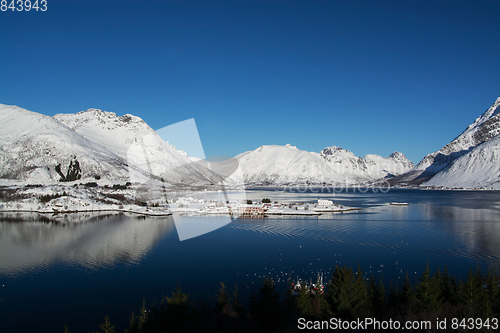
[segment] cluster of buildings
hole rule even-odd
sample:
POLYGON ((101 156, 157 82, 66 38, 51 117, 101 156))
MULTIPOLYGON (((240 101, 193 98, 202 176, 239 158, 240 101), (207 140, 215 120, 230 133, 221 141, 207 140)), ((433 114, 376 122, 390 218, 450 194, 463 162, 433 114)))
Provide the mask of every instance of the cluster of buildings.
POLYGON ((352 210, 352 208, 345 208, 334 203, 330 200, 318 199, 317 202, 305 203, 291 203, 285 204, 276 202, 270 202, 270 200, 256 200, 252 202, 251 200, 234 200, 227 202, 215 200, 206 201, 201 199, 196 199, 189 197, 183 197, 176 200, 169 205, 173 212, 189 212, 201 214, 228 214, 242 216, 288 215, 321 215, 321 212, 338 212, 348 210, 352 210))

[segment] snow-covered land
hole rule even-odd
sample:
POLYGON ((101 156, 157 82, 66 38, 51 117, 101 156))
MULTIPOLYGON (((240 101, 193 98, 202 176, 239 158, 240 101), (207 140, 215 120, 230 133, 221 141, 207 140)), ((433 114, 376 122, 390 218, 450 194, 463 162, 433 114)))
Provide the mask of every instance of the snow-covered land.
POLYGON ((497 136, 475 147, 464 155, 455 160, 448 166, 431 178, 428 182, 424 183, 425 186, 430 186, 452 188, 489 188, 500 189, 500 135, 497 136))
POLYGON ((119 117, 114 113, 93 109, 72 114, 58 114, 53 117, 43 115, 14 106, 0 105, 0 185, 23 185, 34 184, 51 185, 64 183, 70 185, 98 182, 100 186, 128 182, 148 188, 179 187, 219 184, 225 179, 225 185, 246 184, 280 185, 301 184, 326 184, 345 186, 368 184, 387 179, 392 179, 393 184, 422 184, 426 186, 497 188, 498 172, 496 165, 498 138, 500 131, 500 97, 495 103, 461 134, 439 151, 429 154, 416 167, 402 153, 396 152, 387 157, 370 154, 359 158, 348 150, 335 146, 324 148, 320 153, 301 150, 289 144, 284 146, 266 145, 224 161, 207 161, 188 156, 164 140, 147 124, 140 118, 129 114, 119 117))
POLYGON ((136 195, 136 189, 123 186, 124 189, 117 189, 107 186, 98 188, 79 185, 75 186, 61 185, 57 185, 15 186, 3 187, 0 192, 0 212, 32 212, 39 213, 60 214, 80 212, 124 212, 144 215, 159 216, 171 215, 171 211, 166 204, 160 205, 152 201, 148 202, 143 201, 139 201, 136 195))
POLYGON ((0 105, 0 184, 55 184, 71 171, 76 176, 66 181, 86 182, 99 180, 103 184, 111 184, 117 181, 145 182, 150 179, 163 179, 170 184, 208 184, 217 182, 221 178, 213 172, 189 159, 184 152, 177 151, 174 147, 161 139, 156 132, 141 119, 131 115, 117 117, 114 113, 91 109, 74 114, 61 114, 51 117, 43 115, 14 106, 0 105))
POLYGON ((491 107, 490 107, 458 136, 448 144, 439 150, 427 155, 413 169, 393 180, 402 183, 410 183, 426 185, 442 185, 446 187, 490 187, 494 182, 495 176, 498 181, 498 172, 496 172, 494 167, 489 168, 485 165, 475 164, 485 162, 489 157, 489 161, 494 161, 496 154, 496 150, 495 145, 498 145, 498 140, 494 140, 487 146, 480 148, 483 144, 492 140, 500 134, 500 96, 491 107), (459 159, 461 163, 457 163, 459 159))
POLYGON ((0 179, 3 184, 14 183, 48 184, 57 183, 61 177, 56 171, 56 166, 61 165, 62 172, 66 174, 66 170, 76 155, 82 171, 80 180, 95 179, 96 175, 104 178, 111 177, 118 179, 127 179, 131 169, 123 158, 111 151, 104 145, 90 140, 81 135, 54 118, 13 106, 0 105, 0 179))
POLYGON ((231 183, 245 184, 252 183, 277 185, 295 183, 319 183, 353 185, 403 173, 414 166, 403 154, 396 152, 386 158, 376 155, 367 155, 363 158, 357 157, 350 151, 334 146, 326 148, 320 153, 302 151, 293 146, 263 146, 251 152, 246 152, 226 161, 209 162, 190 157, 164 140, 147 124, 140 118, 129 114, 119 117, 115 113, 92 109, 74 114, 58 114, 53 117, 43 115, 14 106, 0 105, 1 130, 0 135, 0 185, 55 184, 62 180, 71 184, 98 181, 100 185, 126 181, 134 183, 143 183, 153 180, 162 180, 171 185, 184 185, 219 184, 225 178, 231 183))
POLYGON ((402 154, 397 152, 386 158, 376 155, 367 155, 363 158, 357 157, 350 151, 334 146, 325 148, 319 153, 301 150, 294 146, 288 144, 284 146, 272 145, 264 145, 253 151, 246 152, 236 156, 245 182, 252 184, 285 184, 308 183, 315 184, 324 183, 338 185, 355 185, 375 180, 389 176, 402 174, 412 168, 413 164, 402 154))
POLYGON ((146 201, 137 193, 141 191, 140 186, 128 185, 120 185, 88 188, 90 187, 82 185, 71 186, 58 184, 56 185, 36 185, 3 187, 0 192, 0 214, 12 212, 19 212, 49 214, 57 221, 63 222, 65 216, 69 213, 93 213, 116 212, 155 216, 165 216, 174 214, 189 215, 204 215, 211 214, 239 216, 256 215, 320 215, 326 212, 334 213, 354 210, 359 208, 341 206, 332 202, 328 205, 317 204, 313 202, 307 203, 265 203, 259 200, 254 200, 253 204, 249 204, 244 192, 238 191, 225 193, 221 191, 193 191, 178 193, 174 192, 162 193, 153 190, 146 201), (183 196, 188 193, 195 196, 183 196))
POLYGON ((58 114, 53 117, 60 121, 79 134, 91 141, 103 143, 110 150, 131 164, 147 172, 165 179, 170 183, 178 183, 193 184, 218 182, 219 177, 209 170, 188 158, 186 153, 178 150, 160 137, 153 129, 140 118, 129 114, 119 117, 115 113, 102 111, 97 109, 91 109, 74 114, 58 114))

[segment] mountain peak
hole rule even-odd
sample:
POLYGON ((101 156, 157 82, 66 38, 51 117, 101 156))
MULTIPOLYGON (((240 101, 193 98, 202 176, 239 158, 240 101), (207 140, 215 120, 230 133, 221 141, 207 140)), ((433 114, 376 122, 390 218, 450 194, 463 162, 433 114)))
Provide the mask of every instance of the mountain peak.
POLYGON ((332 147, 327 147, 322 150, 320 154, 323 155, 336 155, 334 154, 344 151, 349 152, 351 151, 346 150, 341 147, 337 146, 330 146, 332 147))
POLYGON ((120 127, 129 125, 134 123, 139 124, 145 123, 141 118, 130 114, 126 114, 122 116, 117 116, 117 114, 113 112, 104 111, 100 109, 90 108, 85 111, 81 111, 75 114, 58 114, 53 117, 61 121, 74 129, 84 124, 92 123, 96 121, 102 125, 107 126, 116 126, 120 127))
POLYGON ((414 167, 414 165, 403 153, 396 151, 395 151, 388 157, 403 164, 410 169, 414 167))
POLYGON ((75 114, 90 114, 90 113, 94 114, 98 116, 106 115, 112 117, 116 117, 116 113, 105 111, 104 111, 100 109, 92 108, 90 108, 85 111, 81 111, 75 114))
POLYGON ((391 158, 398 159, 407 159, 405 155, 404 154, 397 151, 393 152, 389 157, 391 158))

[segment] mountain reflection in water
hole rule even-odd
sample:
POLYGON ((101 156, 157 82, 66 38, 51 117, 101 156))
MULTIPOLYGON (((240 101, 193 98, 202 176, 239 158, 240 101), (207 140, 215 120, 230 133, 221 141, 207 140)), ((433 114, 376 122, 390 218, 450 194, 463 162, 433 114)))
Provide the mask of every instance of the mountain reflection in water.
POLYGON ((10 273, 18 274, 57 262, 74 263, 88 268, 101 267, 111 265, 118 261, 136 263, 141 259, 162 236, 175 230, 175 226, 172 217, 156 218, 115 214, 100 216, 88 214, 73 214, 64 216, 46 217, 42 218, 45 223, 40 223, 41 217, 37 214, 5 214, 0 214, 0 273, 5 274, 10 273))

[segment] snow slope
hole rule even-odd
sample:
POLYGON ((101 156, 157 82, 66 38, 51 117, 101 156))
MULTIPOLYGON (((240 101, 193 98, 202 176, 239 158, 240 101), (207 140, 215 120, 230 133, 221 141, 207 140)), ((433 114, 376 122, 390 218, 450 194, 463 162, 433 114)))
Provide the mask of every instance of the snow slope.
POLYGON ((129 114, 119 117, 115 113, 103 111, 96 108, 74 114, 58 114, 54 117, 78 133, 92 141, 105 143, 108 148, 131 164, 136 166, 158 177, 163 178, 171 183, 182 183, 186 184, 209 183, 217 182, 219 177, 199 163, 194 162, 188 158, 186 153, 177 149, 163 140, 149 125, 140 118, 129 114))
POLYGON ((368 172, 371 177, 375 179, 395 175, 400 175, 413 168, 414 164, 406 158, 404 154, 396 151, 388 157, 382 157, 378 155, 371 154, 365 155, 363 160, 367 167, 368 172))
MULTIPOLYGON (((264 145, 253 151, 241 154, 236 157, 238 160, 244 179, 246 183, 260 183, 281 184, 307 182, 313 182, 317 183, 328 182, 341 182, 343 177, 330 167, 319 154, 300 150, 293 146, 264 145)), ((349 178, 344 180, 349 183, 353 183, 353 179, 349 178)))
POLYGON ((469 151, 478 145, 500 134, 500 96, 491 107, 487 110, 470 125, 458 136, 448 144, 439 150, 428 155, 423 158, 414 169, 409 172, 410 176, 408 181, 420 176, 423 180, 428 179, 449 165, 454 161, 464 155, 469 153, 469 151))
POLYGON ((409 170, 414 167, 413 163, 406 158, 401 152, 395 152, 388 157, 384 157, 373 154, 368 154, 363 158, 357 157, 351 152, 340 147, 333 146, 323 149, 320 154, 325 161, 339 174, 353 178, 358 182, 366 182, 375 180, 389 176, 399 175, 409 170))
POLYGON ((200 184, 215 183, 222 178, 199 163, 195 163, 182 152, 161 139, 159 135, 140 118, 130 115, 119 117, 114 113, 93 109, 73 114, 61 114, 51 117, 17 107, 0 104, 0 183, 5 184, 18 183, 49 184, 58 182, 61 177, 56 171, 56 166, 60 164, 61 170, 64 175, 71 162, 78 161, 81 171, 81 178, 77 182, 86 182, 101 179, 106 182, 122 181, 136 181, 143 182, 153 178, 158 180, 162 178, 169 184, 200 184))
POLYGON ((60 178, 55 169, 56 165, 61 164, 62 173, 77 156, 82 172, 82 179, 94 179, 94 176, 111 177, 118 179, 127 179, 129 174, 129 169, 125 160, 102 145, 85 138, 54 118, 33 112, 14 106, 0 105, 0 180, 6 181, 11 180, 39 184, 56 183, 60 178))
POLYGON ((433 177, 427 182, 422 185, 431 186, 441 186, 451 188, 491 188, 500 189, 500 135, 497 136, 479 145, 464 155, 455 160, 448 166, 433 177))
POLYGON ((82 179, 94 180, 96 176, 109 180, 134 181, 143 181, 148 178, 163 179, 170 184, 218 184, 224 179, 234 183, 279 184, 300 183, 358 184, 400 174, 414 166, 403 154, 396 152, 387 158, 376 155, 367 155, 363 158, 357 157, 350 151, 334 146, 326 148, 319 153, 300 150, 293 146, 263 146, 253 151, 246 152, 225 161, 207 161, 191 158, 165 141, 148 125, 142 119, 129 114, 119 117, 114 113, 93 109, 72 114, 57 114, 53 118, 13 106, 0 105, 1 132, 0 137, 0 180, 38 184, 57 183, 61 176, 55 171, 56 165, 60 164, 64 174, 71 161, 78 160, 82 170, 82 179))
POLYGON ((246 152, 236 156, 245 182, 250 183, 278 184, 301 183, 324 183, 340 185, 351 184, 357 184, 385 177, 389 174, 400 174, 410 169, 414 165, 402 154, 397 152, 386 158, 376 155, 368 155, 363 158, 357 157, 350 151, 334 146, 323 149, 320 153, 306 151, 297 149, 297 147, 288 144, 284 146, 272 145, 264 145, 253 151, 246 152))

